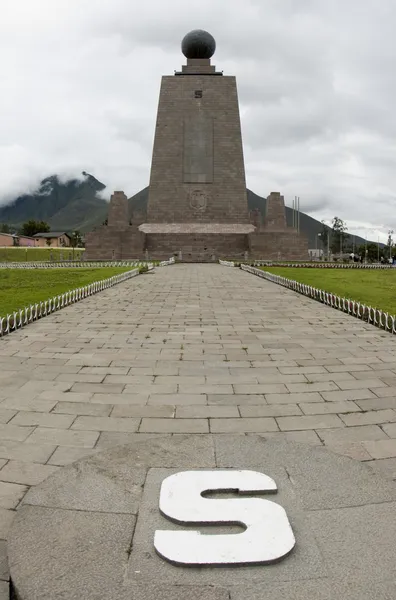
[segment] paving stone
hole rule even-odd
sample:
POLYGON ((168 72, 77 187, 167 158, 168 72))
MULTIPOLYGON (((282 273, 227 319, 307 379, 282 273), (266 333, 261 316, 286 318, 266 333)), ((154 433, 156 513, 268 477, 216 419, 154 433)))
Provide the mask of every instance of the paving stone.
POLYGON ((373 441, 385 439, 389 438, 380 427, 376 425, 367 425, 365 426, 348 427, 333 429, 323 429, 318 432, 319 436, 325 444, 330 443, 330 444, 334 443, 358 441, 373 441))
POLYGON ((208 405, 224 405, 229 406, 250 405, 254 405, 267 404, 264 395, 254 395, 232 394, 228 394, 224 395, 208 395, 207 400, 208 405))
POLYGON ((0 581, 0 600, 9 600, 10 596, 9 595, 9 586, 8 582, 2 581, 0 581))
POLYGON ((182 393, 178 394, 157 394, 151 393, 148 400, 148 406, 165 406, 167 405, 171 406, 202 405, 206 405, 207 401, 207 396, 204 394, 186 394, 182 393))
MULTIPOLYGON (((363 464, 343 456, 332 453, 322 447, 313 447, 306 444, 297 444, 280 442, 276 439, 266 440, 267 436, 248 436, 220 435, 214 437, 217 468, 260 468, 259 465, 265 465, 266 472, 280 482, 282 477, 276 467, 287 456, 287 480, 292 482, 294 501, 298 498, 307 511, 331 510, 346 507, 353 507, 386 502, 393 502, 396 497, 396 487, 380 477, 373 476, 373 472, 363 464)), ((284 497, 283 506, 288 510, 288 501, 284 497)))
POLYGON ((34 428, 32 427, 20 427, 15 425, 7 424, 0 424, 0 440, 2 441, 6 440, 15 441, 24 441, 33 432, 34 428))
POLYGON ((72 426, 72 430, 95 431, 116 431, 135 432, 138 430, 140 423, 140 419, 108 417, 98 417, 78 416, 72 426))
POLYGON ((0 508, 0 540, 4 540, 7 539, 9 531, 16 513, 12 510, 8 510, 6 509, 0 508))
POLYGON ((396 458, 388 458, 386 459, 379 459, 373 460, 368 463, 375 473, 385 476, 392 480, 396 481, 396 458))
POLYGON ((12 396, 2 401, 1 406, 5 408, 10 408, 16 411, 25 411, 46 412, 50 412, 56 404, 56 402, 48 400, 44 400, 37 398, 16 398, 12 396))
POLYGON ((365 425, 387 423, 396 421, 396 412, 390 409, 386 410, 380 410, 367 412, 363 412, 350 414, 340 415, 341 418, 347 426, 365 425))
POLYGON ((175 413, 176 411, 175 406, 168 405, 164 406, 153 406, 147 405, 143 406, 135 405, 116 405, 111 414, 111 418, 118 417, 126 418, 124 417, 140 418, 144 417, 165 418, 171 418, 175 417, 175 413))
POLYGON ((329 392, 321 392, 322 397, 328 402, 340 401, 353 400, 351 401, 366 399, 375 398, 374 393, 367 389, 360 389, 358 390, 348 390, 329 392))
POLYGON ((90 401, 93 396, 93 393, 77 393, 69 391, 67 392, 56 392, 46 391, 39 394, 38 399, 43 400, 53 401, 55 406, 57 402, 68 401, 66 402, 86 403, 90 401))
POLYGON ((396 438, 396 423, 391 423, 393 424, 384 424, 382 427, 383 431, 387 434, 388 437, 392 438, 396 438))
POLYGON ((363 446, 373 459, 379 459, 396 458, 396 439, 385 439, 383 440, 373 441, 369 441, 363 442, 363 446))
POLYGON ((239 406, 239 410, 242 417, 270 417, 289 416, 293 416, 302 415, 302 411, 300 409, 297 404, 279 404, 265 405, 263 404, 255 406, 253 405, 243 406, 245 405, 239 406))
POLYGON ((139 432, 158 433, 209 433, 209 425, 207 419, 166 419, 144 418, 143 417, 139 432))
POLYGON ((324 401, 321 395, 317 392, 310 393, 299 393, 277 394, 266 394, 265 398, 268 404, 288 404, 311 403, 323 403, 324 401))
POLYGON ((80 459, 88 456, 97 452, 97 449, 89 448, 85 448, 63 447, 59 446, 51 455, 49 459, 47 464, 51 465, 60 466, 64 466, 72 463, 80 459))
POLYGON ((149 394, 98 394, 94 393, 92 397, 91 402, 94 404, 102 404, 109 405, 107 404, 118 405, 146 405, 148 401, 149 394))
POLYGON ((373 388, 373 393, 380 398, 392 397, 396 397, 396 388, 394 384, 396 383, 396 380, 392 381, 388 380, 385 381, 392 383, 389 387, 377 388, 373 388))
POLYGON ((0 480, 0 508, 7 509, 15 509, 27 491, 27 487, 24 485, 20 485, 8 482, 4 482, 0 480))
MULTIPOLYGON (((9 574, 8 561, 6 543, 4 540, 0 540, 0 582, 8 581, 9 579, 9 574)), ((7 600, 9 600, 8 597, 7 600)), ((1 599, 1 594, 0 597, 1 599)))
POLYGON ((275 419, 271 418, 241 418, 235 419, 231 418, 225 419, 218 418, 216 419, 210 419, 210 431, 213 433, 230 433, 234 432, 236 433, 258 432, 277 431, 279 430, 275 419))
POLYGON ((372 374, 372 370, 368 365, 362 364, 358 365, 356 364, 354 365, 337 365, 331 366, 330 364, 327 368, 327 372, 328 370, 330 373, 353 372, 364 371, 372 374))
POLYGON ((257 395, 266 394, 264 395, 275 394, 288 394, 288 390, 285 384, 259 384, 255 385, 242 384, 240 385, 233 385, 236 394, 248 395, 250 394, 257 395))
POLYGON ((73 384, 76 383, 100 383, 105 380, 105 375, 101 374, 97 374, 81 373, 73 374, 61 373, 56 377, 56 381, 69 382, 73 384))
POLYGON ((350 401, 341 401, 342 402, 306 403, 300 403, 299 405, 302 411, 305 415, 309 415, 328 414, 335 413, 333 414, 348 413, 359 412, 361 409, 354 402, 350 401))
POLYGON ((365 448, 365 442, 340 442, 338 443, 326 443, 325 447, 331 451, 342 455, 347 456, 355 460, 363 461, 367 461, 371 458, 369 453, 365 448))
POLYGON ((378 398, 374 399, 360 400, 356 401, 356 403, 362 410, 366 411, 375 410, 392 409, 396 409, 396 397, 387 397, 383 398, 378 398))
POLYGON ((13 418, 11 425, 26 426, 36 426, 61 429, 68 429, 72 424, 75 419, 75 415, 57 415, 50 413, 40 413, 21 411, 13 418))
POLYGON ((126 394, 133 394, 142 395, 149 394, 149 395, 158 393, 159 394, 176 394, 178 391, 178 384, 159 385, 153 384, 141 384, 125 385, 124 392, 126 394))
POLYGON ((311 382, 307 381, 309 382, 294 384, 296 383, 288 383, 287 386, 288 390, 292 393, 309 393, 327 391, 338 391, 339 389, 338 385, 332 381, 316 382, 311 382))
POLYGON ((193 405, 189 406, 178 406, 176 409, 176 418, 225 418, 240 417, 238 407, 234 406, 225 406, 221 405, 217 406, 212 406, 193 405))
POLYGON ((354 580, 350 577, 345 581, 335 581, 331 577, 314 580, 302 580, 290 582, 282 582, 275 584, 270 583, 264 587, 258 585, 240 586, 235 587, 231 594, 231 600, 267 600, 267 598, 274 600, 334 600, 334 598, 339 598, 351 600, 390 600, 395 596, 396 590, 396 584, 393 582, 373 582, 354 580))
POLYGON ((336 385, 342 390, 361 389, 369 389, 374 390, 378 388, 387 388, 387 384, 379 379, 372 378, 374 379, 360 379, 356 381, 348 381, 340 382, 336 385))
POLYGON ((7 423, 15 416, 16 412, 15 410, 11 410, 0 406, 0 423, 5 424, 7 423))
POLYGON ((58 402, 53 409, 52 414, 56 413, 63 414, 75 415, 88 416, 109 416, 113 408, 113 405, 107 404, 80 403, 72 402, 58 402))
POLYGON ((338 427, 343 427, 343 423, 337 415, 327 414, 329 415, 295 416, 297 417, 280 417, 276 419, 281 431, 291 430, 322 429, 328 429, 338 427))
POLYGON ((0 442, 0 459, 9 459, 28 462, 35 462, 45 464, 55 449, 55 445, 51 447, 47 445, 43 446, 5 440, 0 442))
POLYGON ((0 470, 0 480, 5 482, 16 483, 31 486, 37 485, 42 482, 50 475, 57 471, 57 467, 48 465, 42 465, 42 464, 10 460, 5 467, 0 470))
MULTIPOLYGON (((15 534, 8 546, 10 568, 18 572, 18 567, 28 561, 33 573, 42 568, 43 557, 47 576, 45 583, 39 591, 41 600, 52 600, 56 598, 67 597, 76 580, 84 580, 84 598, 112 598, 114 583, 103 575, 111 572, 115 582, 121 579, 126 566, 130 542, 135 524, 133 515, 117 514, 110 514, 46 508, 35 506, 22 506, 14 525, 15 534), (18 531, 27 515, 30 515, 30 529, 24 529, 23 544, 19 543, 18 531), (61 556, 63 563, 69 566, 59 578, 59 560, 61 556), (40 523, 41 536, 37 536, 35 524, 40 523), (118 553, 113 550, 114 540, 117 540, 118 553), (68 535, 59 536, 60 529, 67 531, 68 535), (31 543, 36 547, 36 552, 31 554, 31 543)), ((33 577, 30 581, 24 580, 22 586, 17 578, 14 582, 18 594, 24 598, 37 597, 33 577)))
MULTIPOLYGON (((329 382, 338 383, 339 381, 354 380, 356 377, 347 371, 345 372, 333 373, 311 374, 307 375, 307 379, 312 383, 325 382, 329 382)), ((367 376, 364 372, 365 379, 367 376)))
POLYGON ((371 581, 381 579, 381 575, 386 571, 388 580, 395 580, 396 572, 396 565, 391 558, 396 532, 396 520, 388 517, 393 514, 396 508, 396 502, 356 507, 352 510, 348 508, 340 509, 336 511, 312 511, 308 517, 311 526, 327 564, 332 573, 337 577, 345 572, 343 568, 347 567, 349 572, 364 581, 371 581), (343 532, 342 536, 336 533, 336 529, 343 532))
POLYGON ((136 442, 137 440, 142 441, 148 439, 171 437, 171 433, 163 434, 165 433, 137 433, 115 432, 101 432, 97 444, 96 442, 95 450, 101 450, 136 442))
POLYGON ((72 386, 70 391, 73 393, 81 393, 102 394, 121 394, 125 388, 125 384, 99 384, 81 383, 77 383, 72 386))
POLYGON ((254 434, 267 439, 274 439, 280 441, 285 441, 301 443, 316 446, 321 446, 322 442, 315 431, 311 430, 307 430, 305 431, 300 431, 272 432, 260 434, 254 434))
POLYGON ((99 436, 98 431, 86 431, 70 430, 54 429, 37 427, 29 438, 29 444, 47 444, 63 446, 71 446, 93 448, 99 436))

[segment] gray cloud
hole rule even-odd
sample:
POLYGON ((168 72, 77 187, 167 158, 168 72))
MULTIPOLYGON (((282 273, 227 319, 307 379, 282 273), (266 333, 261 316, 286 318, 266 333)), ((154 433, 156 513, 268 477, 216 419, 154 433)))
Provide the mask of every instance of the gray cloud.
POLYGON ((384 236, 388 228, 396 229, 396 151, 396 121, 394 114, 396 51, 396 4, 391 0, 331 0, 215 0, 203 0, 193 4, 180 0, 147 0, 142 4, 125 0, 16 0, 9 2, 0 22, 0 64, 3 92, 0 96, 0 205, 17 194, 35 188, 43 177, 56 172, 66 178, 87 170, 107 184, 109 190, 124 189, 130 196, 148 183, 155 118, 161 74, 172 74, 183 62, 179 41, 188 30, 198 27, 209 29, 218 40, 214 63, 227 74, 235 74, 238 81, 248 186, 260 195, 279 189, 290 205, 295 194, 301 197, 301 207, 318 218, 330 219, 336 214, 346 220, 350 229, 384 236))

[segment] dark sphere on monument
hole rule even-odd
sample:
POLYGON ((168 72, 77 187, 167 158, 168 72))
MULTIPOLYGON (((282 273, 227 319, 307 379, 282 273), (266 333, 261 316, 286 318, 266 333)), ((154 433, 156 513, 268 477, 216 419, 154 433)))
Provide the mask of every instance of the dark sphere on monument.
POLYGON ((184 56, 188 59, 210 59, 213 55, 216 49, 216 43, 214 37, 206 31, 197 29, 190 32, 183 38, 181 46, 184 56))

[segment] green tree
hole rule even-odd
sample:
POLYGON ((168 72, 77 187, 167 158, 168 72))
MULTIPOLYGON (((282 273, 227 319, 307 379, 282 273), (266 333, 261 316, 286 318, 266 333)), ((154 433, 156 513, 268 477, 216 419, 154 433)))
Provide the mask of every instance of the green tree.
POLYGON ((46 244, 49 248, 50 247, 52 242, 50 238, 47 238, 46 240, 46 244))
POLYGON ((327 252, 329 240, 329 228, 322 219, 321 224, 322 222, 322 227, 320 232, 319 233, 319 238, 322 244, 323 251, 326 255, 327 252))
POLYGON ((29 220, 23 224, 19 233, 24 236, 31 237, 38 233, 46 233, 50 231, 50 227, 48 223, 41 221, 29 220))
POLYGON ((371 242, 359 246, 356 252, 364 262, 367 258, 367 262, 376 262, 384 257, 384 250, 381 246, 378 250, 378 244, 371 242))
POLYGON ((341 219, 339 217, 335 216, 332 221, 331 249, 333 253, 343 253, 343 243, 345 239, 345 236, 347 229, 346 223, 341 219))
POLYGON ((1 224, 0 225, 0 233, 11 234, 11 229, 9 225, 4 223, 3 223, 1 224))
POLYGON ((81 234, 79 230, 74 230, 71 236, 71 244, 72 248, 74 248, 83 247, 82 238, 81 234))

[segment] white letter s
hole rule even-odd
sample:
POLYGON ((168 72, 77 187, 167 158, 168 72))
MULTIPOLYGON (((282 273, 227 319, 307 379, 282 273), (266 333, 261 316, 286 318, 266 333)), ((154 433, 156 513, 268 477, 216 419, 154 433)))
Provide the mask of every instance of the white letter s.
POLYGON ((239 524, 247 528, 243 533, 236 534, 202 535, 196 531, 156 530, 154 540, 155 550, 165 559, 173 563, 187 565, 264 564, 276 561, 287 555, 295 546, 295 538, 285 511, 280 505, 262 498, 240 498, 215 499, 203 498, 202 493, 210 491, 237 491, 241 494, 264 492, 275 493, 277 489, 276 483, 268 475, 252 471, 214 470, 216 471, 188 471, 175 474, 165 479, 162 484, 160 494, 160 511, 168 518, 179 523, 222 524, 239 524))

